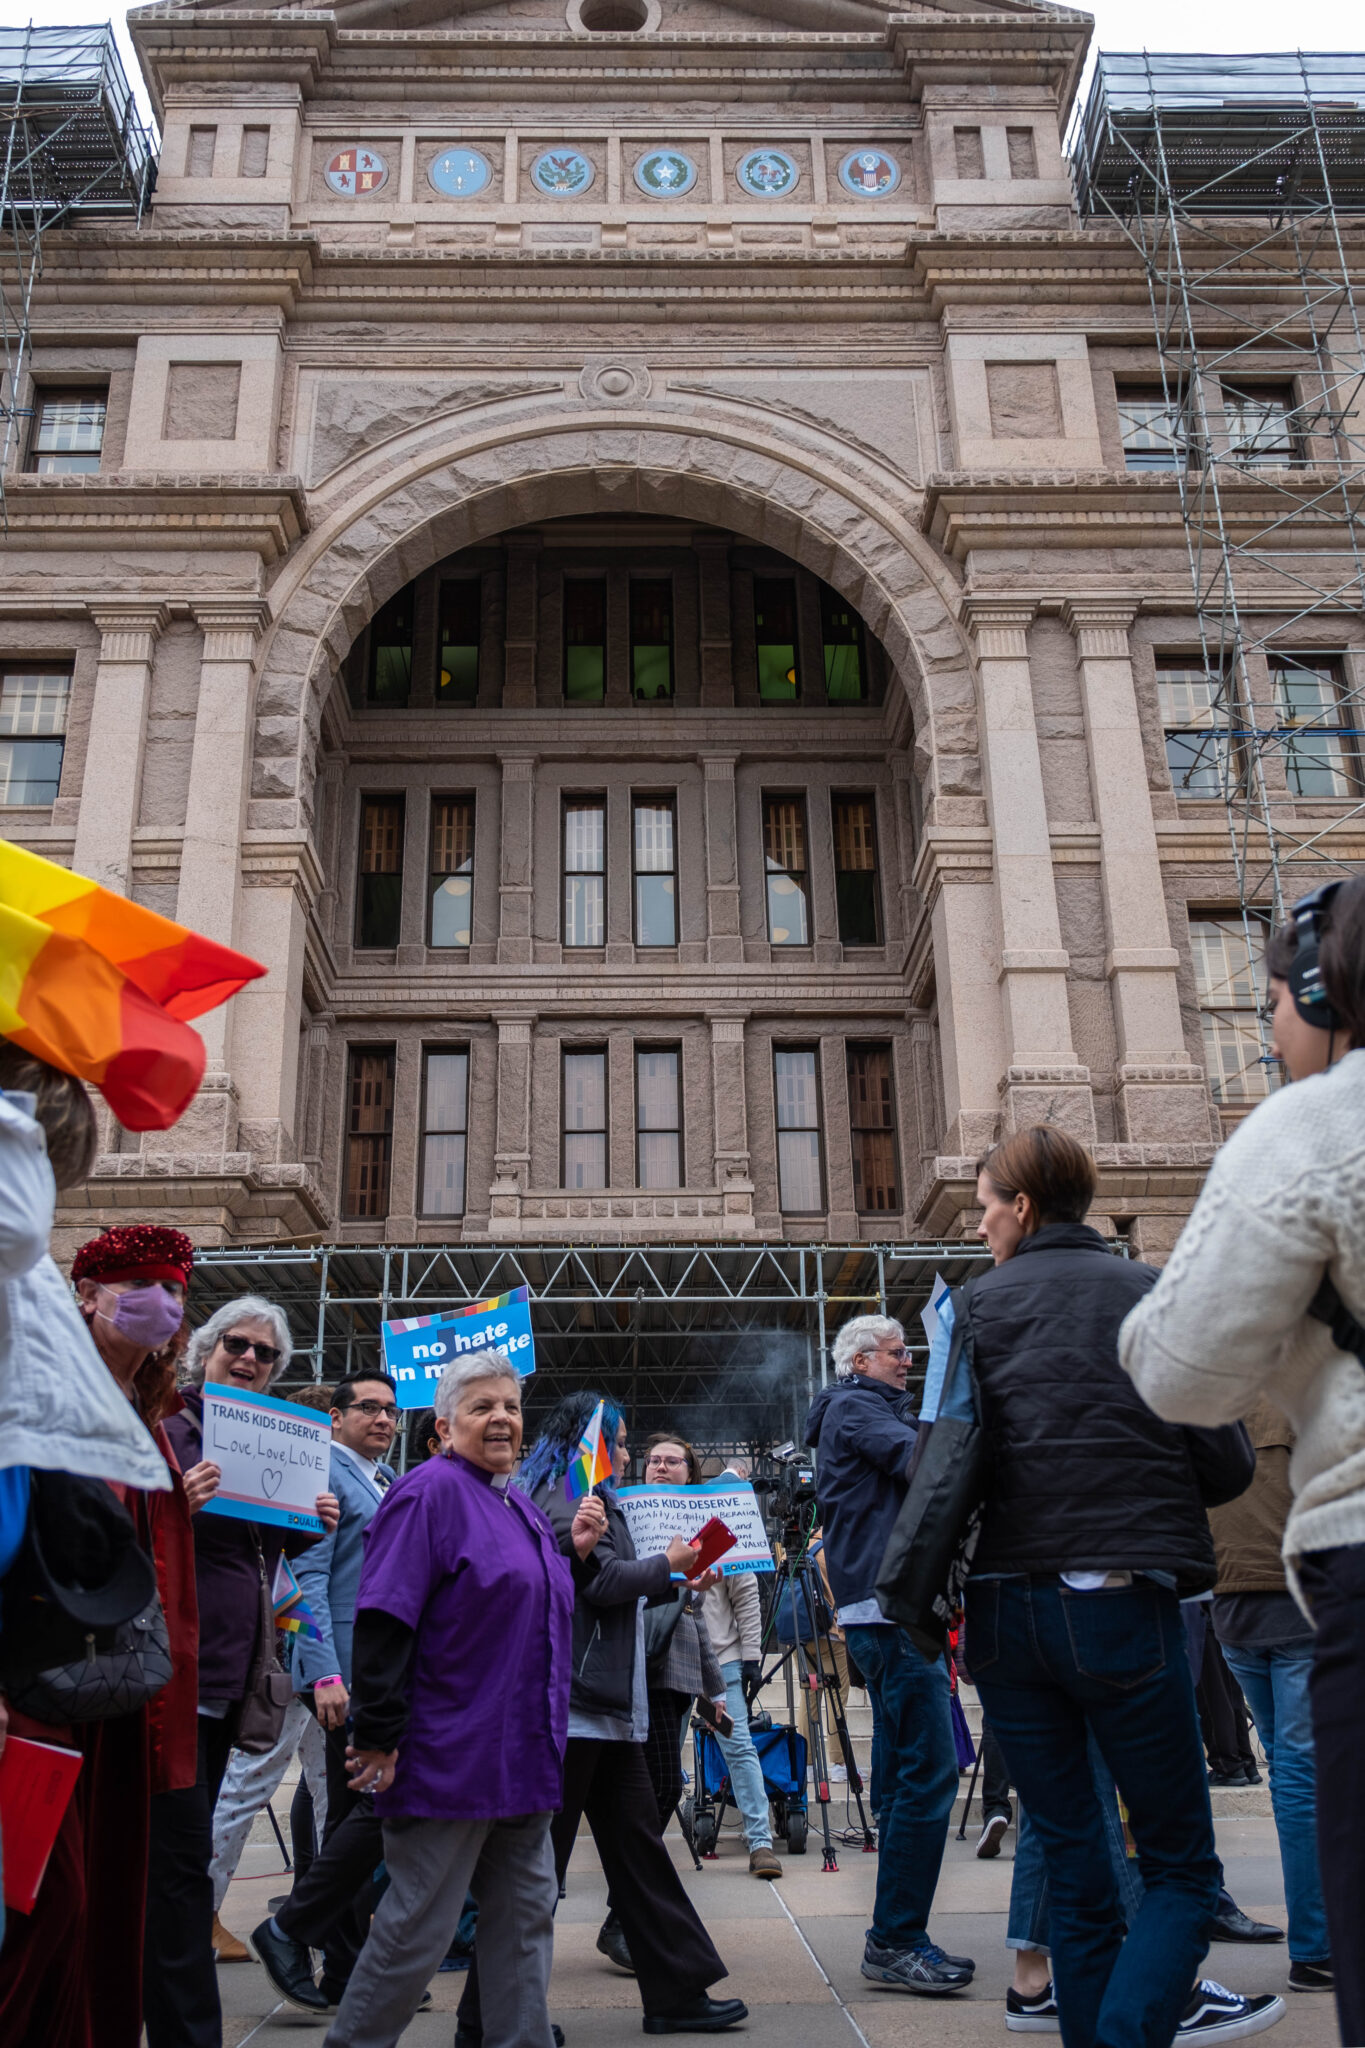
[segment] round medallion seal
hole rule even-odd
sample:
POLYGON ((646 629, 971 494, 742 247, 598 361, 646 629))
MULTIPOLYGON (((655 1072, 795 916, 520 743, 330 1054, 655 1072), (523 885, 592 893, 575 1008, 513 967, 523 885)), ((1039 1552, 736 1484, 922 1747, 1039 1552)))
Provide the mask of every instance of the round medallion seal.
POLYGON ((879 150, 870 147, 853 152, 842 161, 839 170, 840 181, 848 191, 860 197, 879 198, 895 190, 900 181, 900 170, 895 161, 879 150))
POLYGON ((371 195, 383 188, 388 178, 388 162, 378 151, 364 146, 352 145, 338 150, 326 165, 324 173, 325 182, 331 191, 341 196, 352 197, 371 195))
POLYGON ((443 195, 460 198, 473 196, 486 189, 491 177, 491 169, 487 160, 478 150, 458 145, 449 149, 436 157, 428 167, 427 178, 432 187, 443 195))
POLYGON ((532 182, 538 190, 549 196, 562 197, 579 196, 594 183, 595 171, 590 160, 580 152, 570 148, 547 150, 535 160, 530 173, 532 182))
POLYGON ((676 149, 655 149, 642 156, 634 166, 634 176, 637 186, 649 196, 664 198, 683 195, 692 189, 697 179, 697 166, 690 157, 676 149))
POLYGON ((757 198, 781 197, 793 192, 800 178, 799 167, 790 155, 780 149, 766 148, 749 152, 739 160, 735 173, 737 181, 746 193, 757 198))

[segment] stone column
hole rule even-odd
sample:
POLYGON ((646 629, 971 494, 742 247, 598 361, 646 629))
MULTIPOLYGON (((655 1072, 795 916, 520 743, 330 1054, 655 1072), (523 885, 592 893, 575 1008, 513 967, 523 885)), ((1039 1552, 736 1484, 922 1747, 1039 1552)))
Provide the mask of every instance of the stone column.
POLYGON ((327 1070, 330 1041, 336 1018, 333 1011, 321 1010, 312 1017, 308 1026, 306 1100, 302 1154, 304 1162, 315 1172, 321 1168, 324 1154, 327 1101, 327 1070))
POLYGON ((730 603, 729 541, 724 539, 698 538, 692 544, 698 563, 699 597, 699 624, 700 702, 703 707, 730 706, 734 701, 730 603))
POLYGON ((119 893, 130 894, 133 832, 137 822, 154 649, 170 617, 167 606, 140 601, 99 600, 87 608, 102 635, 73 856, 74 870, 119 893))
POLYGON ((742 960, 735 785, 736 755, 700 755, 704 778, 704 809, 706 853, 707 911, 707 959, 713 963, 735 963, 742 960))
POLYGON ((529 1184, 531 1153, 530 1133, 533 1018, 498 1016, 497 1089, 494 1177, 490 1191, 490 1236, 518 1236, 521 1226, 521 1200, 529 1184))
POLYGON ((533 708, 536 702, 536 648, 538 615, 537 558, 542 546, 539 534, 511 536, 506 543, 506 608, 507 630, 504 646, 503 708, 533 708))
POLYGON ((998 915, 994 898, 991 840, 984 827, 928 827, 923 836, 912 879, 930 917, 945 1121, 933 1150, 944 1156, 973 1158, 999 1136, 1002 1086, 1008 1063, 1000 990, 998 915))
POLYGON ((726 1232, 752 1230, 753 1185, 750 1173, 745 1067, 745 1016, 710 1016, 716 1186, 722 1193, 726 1232))
MULTIPOLYGON (((204 634, 176 917, 192 929, 229 947, 238 943, 242 839, 249 788, 254 712, 254 658, 258 637, 267 619, 267 606, 259 599, 195 603, 193 613, 204 634)), ((207 1045, 209 1071, 228 1072, 232 1004, 211 1011, 197 1026, 207 1045)))
POLYGON ((535 754, 503 754, 500 758, 502 772, 500 854, 500 913, 497 958, 499 964, 529 964, 533 956, 533 871, 535 754))
POLYGON ((1203 1074, 1186 1053, 1176 977, 1179 956, 1171 944, 1128 639, 1137 607, 1129 603, 1076 600, 1066 605, 1065 620, 1077 639, 1093 802, 1100 833, 1101 879, 1109 941, 1106 970, 1111 986, 1120 1062, 1116 1076, 1121 1138, 1126 1142, 1208 1142, 1209 1108, 1203 1074))
POLYGON ((1003 1087, 1006 1127, 1050 1119, 1063 1124, 1084 1141, 1094 1141, 1094 1117, 1088 1070, 1078 1063, 1072 1042, 1067 992, 1068 955, 1062 944, 1028 656, 1027 631, 1035 606, 1008 599, 970 599, 964 602, 964 615, 976 645, 982 710, 982 757, 992 834, 1001 944, 1000 981, 1008 1060, 1003 1087))

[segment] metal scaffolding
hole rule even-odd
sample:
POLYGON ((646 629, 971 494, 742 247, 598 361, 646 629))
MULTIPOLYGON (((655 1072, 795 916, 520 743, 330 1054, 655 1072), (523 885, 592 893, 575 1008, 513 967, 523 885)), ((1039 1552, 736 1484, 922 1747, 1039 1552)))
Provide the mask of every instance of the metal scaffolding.
POLYGON ((1257 958, 1264 920, 1317 884, 1357 870, 1341 851, 1342 828, 1365 813, 1362 755, 1365 660, 1331 664, 1320 651, 1328 622, 1365 611, 1365 352, 1353 272, 1365 261, 1365 181, 1365 56, 1297 54, 1258 57, 1103 55, 1069 143, 1081 215, 1116 222, 1143 260, 1160 363, 1159 390, 1119 397, 1129 468, 1171 471, 1179 488, 1205 673, 1188 678, 1184 732, 1169 753, 1178 793, 1221 797, 1226 812, 1248 958, 1257 958))
POLYGON ((42 273, 44 234, 95 214, 141 217, 150 195, 155 169, 150 132, 141 120, 116 47, 111 26, 0 28, 0 322, 0 515, 6 528, 5 485, 27 413, 25 388, 34 294, 42 273))
POLYGON ((459 1308, 526 1285, 529 1291, 538 1365, 528 1404, 533 1417, 571 1387, 596 1386, 621 1399, 636 1436, 655 1428, 683 1429, 707 1452, 759 1451, 801 1432, 809 1399, 829 1375, 828 1345, 840 1323, 859 1313, 886 1313, 904 1322, 922 1379, 925 1348, 919 1316, 937 1272, 954 1286, 990 1260, 984 1245, 934 1242, 903 1245, 537 1245, 225 1250, 197 1256, 191 1312, 197 1322, 237 1295, 262 1292, 286 1309, 298 1348, 286 1385, 328 1379, 379 1361, 381 1321, 459 1308))

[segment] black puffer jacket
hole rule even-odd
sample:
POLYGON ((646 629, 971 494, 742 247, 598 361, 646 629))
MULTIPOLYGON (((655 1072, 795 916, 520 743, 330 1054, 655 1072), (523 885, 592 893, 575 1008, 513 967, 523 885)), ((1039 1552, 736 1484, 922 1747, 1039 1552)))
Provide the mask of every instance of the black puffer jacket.
POLYGON ((1024 1241, 1014 1256, 970 1284, 965 1335, 977 1380, 987 1445, 986 1508, 972 1574, 1155 1569, 1173 1575, 1182 1597, 1211 1588, 1217 1571, 1206 1509, 1240 1495, 1252 1478, 1255 1456, 1241 1424, 1217 1430, 1185 1429, 1163 1422, 1148 1408, 1117 1360, 1117 1333, 1127 1313, 1158 1280, 1155 1269, 1113 1256, 1099 1233, 1085 1225, 1053 1224, 1024 1241))
POLYGON ((567 1500, 563 1478, 546 1482, 531 1496, 553 1525, 562 1551, 573 1566, 575 1585, 572 1637, 571 1711, 630 1722, 637 1638, 636 1615, 641 1596, 651 1605, 669 1598, 673 1591, 667 1554, 638 1560, 624 1515, 609 1492, 601 1495, 607 1514, 607 1529, 586 1561, 577 1559, 570 1533, 579 1502, 567 1500))

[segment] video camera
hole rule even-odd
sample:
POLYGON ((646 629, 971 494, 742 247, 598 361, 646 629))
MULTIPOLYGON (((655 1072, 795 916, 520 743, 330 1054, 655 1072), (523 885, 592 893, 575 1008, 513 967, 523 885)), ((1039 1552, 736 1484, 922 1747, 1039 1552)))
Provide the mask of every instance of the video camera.
POLYGON ((752 1483, 756 1494, 763 1500, 766 1519, 788 1549, 801 1548, 818 1520, 819 1511, 816 1496, 816 1476, 810 1459, 798 1450, 794 1442, 789 1441, 772 1449, 765 1461, 777 1467, 777 1471, 754 1477, 752 1483))

